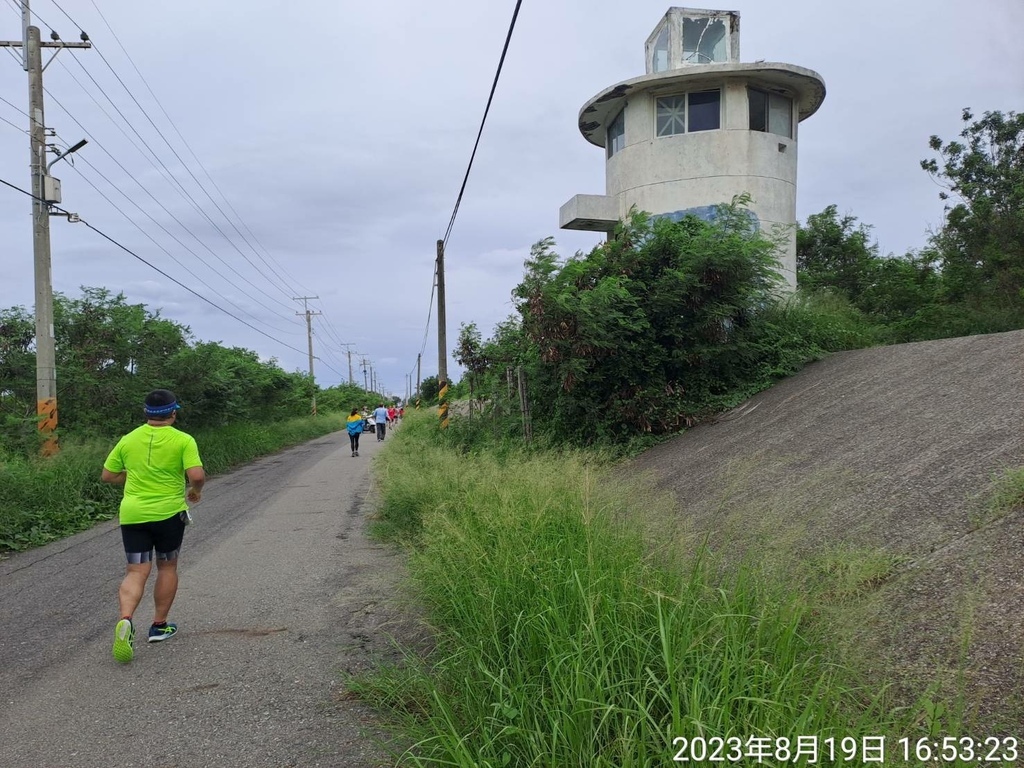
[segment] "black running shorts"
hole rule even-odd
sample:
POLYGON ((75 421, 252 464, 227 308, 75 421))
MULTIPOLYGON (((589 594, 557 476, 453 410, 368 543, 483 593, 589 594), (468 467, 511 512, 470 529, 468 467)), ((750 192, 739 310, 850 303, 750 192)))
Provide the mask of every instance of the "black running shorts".
POLYGON ((159 521, 121 525, 122 538, 129 563, 144 563, 152 561, 152 553, 155 548, 158 560, 175 560, 183 540, 185 523, 181 518, 181 513, 177 513, 170 517, 159 521))

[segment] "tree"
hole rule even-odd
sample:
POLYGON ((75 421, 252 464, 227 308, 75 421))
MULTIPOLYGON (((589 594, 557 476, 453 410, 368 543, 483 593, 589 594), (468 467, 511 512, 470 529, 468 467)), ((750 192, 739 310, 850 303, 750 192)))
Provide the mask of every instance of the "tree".
POLYGON ((34 321, 30 314, 22 307, 15 307, 0 311, 0 435, 3 439, 0 448, 0 460, 4 448, 17 449, 29 452, 35 450, 37 429, 36 404, 35 354, 32 348, 35 334, 34 321))
MULTIPOLYGON (((372 398, 360 385, 345 383, 341 383, 335 386, 320 390, 317 395, 318 409, 348 413, 353 408, 361 409, 370 407, 372 398)), ((375 406, 376 402, 371 405, 375 406)))
POLYGON ((437 376, 429 376, 422 379, 420 384, 419 393, 422 399, 428 403, 437 402, 439 391, 439 384, 437 376))
POLYGON ((801 287, 812 290, 827 288, 855 302, 870 280, 870 274, 878 255, 878 245, 870 242, 870 226, 858 223, 857 218, 848 214, 840 217, 837 212, 837 205, 828 205, 821 213, 808 216, 806 225, 798 227, 796 251, 798 282, 801 287))
POLYGON ((488 367, 488 361, 484 354, 481 334, 475 323, 461 323, 455 351, 453 355, 454 360, 467 370, 466 382, 469 398, 472 399, 488 367))
POLYGON ((944 188, 939 197, 947 202, 945 224, 934 240, 941 255, 944 285, 951 299, 978 302, 993 302, 1003 307, 1020 308, 1024 302, 1024 114, 987 112, 976 122, 970 109, 963 109, 962 116, 964 127, 958 140, 947 142, 933 135, 928 146, 940 156, 922 161, 921 166, 944 188))
POLYGON ((157 387, 168 386, 174 372, 169 364, 175 355, 188 347, 189 329, 164 318, 141 304, 130 304, 123 293, 114 294, 105 288, 83 287, 79 299, 55 294, 54 312, 59 414, 62 430, 103 432, 128 428, 138 420, 138 406, 147 391, 157 387))
POLYGON ((940 299, 942 281, 937 252, 932 248, 899 256, 879 256, 878 244, 870 242, 871 226, 860 223, 854 215, 838 216, 836 205, 829 205, 820 213, 809 216, 806 225, 798 227, 797 238, 798 281, 802 289, 810 291, 825 289, 839 296, 868 317, 869 322, 885 325, 901 322, 940 299))
MULTIPOLYGON (((156 388, 172 388, 186 407, 181 416, 189 428, 211 427, 248 419, 278 419, 306 414, 315 386, 307 374, 284 372, 274 360, 264 361, 254 351, 192 340, 189 329, 140 304, 130 304, 123 294, 114 294, 105 288, 83 288, 79 298, 55 294, 54 313, 60 430, 64 434, 94 434, 108 437, 138 425, 145 393, 156 388)), ((4 446, 15 446, 30 451, 35 437, 35 376, 34 323, 27 309, 16 307, 0 311, 0 437, 4 446)))

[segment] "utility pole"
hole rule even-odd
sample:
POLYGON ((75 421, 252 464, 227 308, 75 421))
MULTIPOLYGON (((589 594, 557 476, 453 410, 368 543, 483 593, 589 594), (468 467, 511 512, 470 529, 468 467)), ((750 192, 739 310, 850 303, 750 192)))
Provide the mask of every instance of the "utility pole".
POLYGON ((438 329, 438 397, 439 401, 438 412, 441 428, 446 429, 449 424, 447 394, 448 388, 447 364, 445 287, 444 274, 444 241, 439 239, 436 244, 437 252, 436 272, 437 276, 437 307, 438 329))
MULTIPOLYGON (((348 377, 350 385, 354 385, 354 381, 352 359, 352 350, 349 348, 346 350, 348 361, 348 377)), ((343 345, 350 348, 351 344, 345 344, 343 345)))
POLYGON ((418 352, 417 359, 416 388, 415 392, 416 396, 416 407, 418 410, 420 403, 421 372, 421 360, 422 354, 418 352))
POLYGON ((368 361, 364 356, 361 361, 362 369, 364 376, 364 389, 369 393, 368 371, 368 361))
POLYGON ((313 385, 313 390, 311 412, 313 416, 317 416, 316 395, 316 388, 314 372, 313 336, 312 331, 312 317, 323 313, 321 311, 313 312, 308 307, 308 300, 314 299, 318 299, 318 296, 311 297, 293 297, 293 301, 303 301, 304 311, 296 314, 302 316, 304 313, 307 327, 308 353, 309 376, 313 385))
POLYGON ((39 28, 32 26, 29 0, 22 0, 22 41, 0 41, 0 47, 22 48, 23 69, 28 73, 32 207, 35 298, 36 384, 38 428, 43 437, 42 454, 48 456, 58 453, 59 447, 55 433, 58 420, 51 256, 49 222, 50 202, 60 203, 59 185, 47 175, 46 146, 47 132, 44 115, 42 48, 55 48, 54 58, 62 48, 92 48, 87 36, 83 31, 80 43, 63 43, 55 32, 51 32, 52 42, 42 42, 39 28))

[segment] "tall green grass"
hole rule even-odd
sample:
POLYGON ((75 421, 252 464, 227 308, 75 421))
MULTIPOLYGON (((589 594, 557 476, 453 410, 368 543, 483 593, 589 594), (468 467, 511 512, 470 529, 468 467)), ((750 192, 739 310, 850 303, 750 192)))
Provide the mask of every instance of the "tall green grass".
MULTIPOLYGON (((96 522, 114 517, 121 497, 121 489, 100 482, 99 477, 103 462, 117 439, 66 442, 57 456, 49 459, 29 458, 0 450, 0 551, 29 549, 91 527, 96 522)), ((194 432, 207 473, 217 474, 261 456, 339 429, 342 422, 338 416, 325 415, 317 418, 309 417, 269 423, 237 423, 215 430, 194 432)))
POLYGON ((382 530, 411 544, 410 571, 436 637, 434 652, 350 683, 356 693, 394 714, 413 745, 402 760, 415 765, 596 767, 665 765, 673 761, 673 737, 731 738, 855 737, 904 732, 912 723, 886 710, 883 684, 862 685, 804 630, 809 620, 807 602, 753 568, 723 569, 706 553, 688 561, 675 556, 673 540, 648 541, 637 523, 651 497, 613 467, 580 453, 496 454, 455 452, 432 439, 433 420, 413 415, 377 460, 383 497, 382 530))

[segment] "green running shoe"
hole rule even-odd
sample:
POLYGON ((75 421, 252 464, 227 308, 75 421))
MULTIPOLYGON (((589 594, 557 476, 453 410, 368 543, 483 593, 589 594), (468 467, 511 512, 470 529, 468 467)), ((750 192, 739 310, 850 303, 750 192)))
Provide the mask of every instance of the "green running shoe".
POLYGON ((115 635, 112 652, 115 660, 121 663, 128 663, 132 661, 134 653, 133 649, 134 629, 131 619, 121 619, 117 624, 115 628, 115 635))

